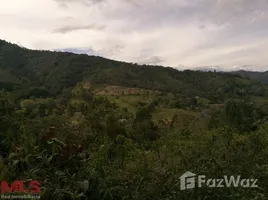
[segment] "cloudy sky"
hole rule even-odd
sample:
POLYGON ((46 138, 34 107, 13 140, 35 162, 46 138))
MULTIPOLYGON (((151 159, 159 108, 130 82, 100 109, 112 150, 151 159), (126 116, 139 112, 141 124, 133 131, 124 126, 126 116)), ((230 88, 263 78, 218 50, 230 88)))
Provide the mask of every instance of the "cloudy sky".
POLYGON ((139 63, 154 64, 175 67, 182 69, 187 68, 197 68, 216 67, 227 70, 239 69, 260 70, 258 71, 268 70, 268 0, 7 0, 0 0, 0 38, 28 48, 67 51, 97 55, 113 59, 139 63))

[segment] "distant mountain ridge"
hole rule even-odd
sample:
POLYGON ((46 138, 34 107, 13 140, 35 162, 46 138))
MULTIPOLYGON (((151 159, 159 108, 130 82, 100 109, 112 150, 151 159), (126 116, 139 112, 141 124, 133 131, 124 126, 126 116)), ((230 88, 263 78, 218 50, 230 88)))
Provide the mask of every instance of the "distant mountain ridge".
POLYGON ((0 40, 0 88, 6 88, 15 90, 19 89, 30 90, 29 95, 35 94, 42 95, 52 94, 53 95, 57 94, 65 88, 73 87, 79 82, 87 82, 96 84, 117 85, 127 87, 134 87, 175 93, 185 97, 191 97, 200 96, 216 101, 223 101, 225 97, 233 95, 238 96, 247 94, 262 95, 268 91, 258 80, 252 80, 242 77, 241 74, 231 73, 206 72, 189 70, 180 71, 169 67, 142 65, 111 60, 102 57, 62 52, 43 51, 31 50, 0 40))
POLYGON ((238 75, 242 76, 241 77, 253 79, 261 81, 263 83, 268 85, 268 71, 262 72, 258 71, 242 70, 231 71, 227 71, 222 68, 215 66, 217 67, 213 67, 207 66, 209 67, 199 67, 194 69, 194 70, 208 72, 210 71, 223 72, 238 75))
POLYGON ((261 81, 263 83, 268 85, 268 71, 262 72, 250 71, 241 70, 237 71, 231 72, 232 74, 236 74, 246 78, 255 79, 261 81))

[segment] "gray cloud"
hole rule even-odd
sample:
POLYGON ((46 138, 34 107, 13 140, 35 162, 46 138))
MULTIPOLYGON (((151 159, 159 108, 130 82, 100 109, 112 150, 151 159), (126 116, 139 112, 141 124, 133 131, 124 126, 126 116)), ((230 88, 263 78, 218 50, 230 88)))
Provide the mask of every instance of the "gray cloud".
MULTIPOLYGON (((211 21, 217 23, 227 23, 231 24, 244 23, 250 22, 253 19, 257 19, 263 16, 264 12, 265 14, 268 7, 268 4, 267 0, 233 0, 235 1, 228 0, 217 0, 219 1, 215 1, 214 5, 212 4, 210 12, 205 16, 208 21, 211 21)), ((206 1, 210 1, 211 3, 211 0, 204 0, 206 1)))
POLYGON ((104 57, 108 57, 116 59, 117 58, 113 56, 116 56, 121 53, 123 52, 121 51, 123 51, 125 47, 122 43, 118 42, 117 44, 112 44, 115 42, 111 40, 112 41, 107 41, 107 46, 105 48, 101 48, 96 51, 99 52, 99 55, 104 57))
POLYGON ((54 49, 54 51, 63 52, 69 52, 79 54, 86 54, 90 55, 101 56, 98 52, 91 48, 66 48, 64 49, 54 49))
POLYGON ((89 6, 100 3, 104 2, 106 0, 53 0, 56 2, 62 7, 68 8, 66 7, 68 7, 72 4, 76 3, 77 5, 77 3, 82 4, 88 6, 89 6))
POLYGON ((52 32, 53 33, 60 33, 65 34, 69 32, 81 30, 103 30, 107 27, 104 25, 100 26, 100 25, 91 24, 89 25, 74 25, 66 26, 54 29, 52 32))
MULTIPOLYGON (((145 29, 143 28, 149 29, 159 27, 166 27, 184 25, 188 23, 194 24, 198 27, 204 28, 207 23, 210 24, 221 25, 226 24, 230 26, 239 26, 242 24, 247 24, 267 17, 268 4, 268 0, 192 0, 188 2, 179 0, 160 1, 158 0, 148 0, 140 1, 137 6, 131 6, 131 4, 122 3, 120 0, 118 0, 112 5, 119 4, 116 6, 111 6, 110 9, 103 13, 106 17, 113 19, 131 22, 131 26, 134 28, 145 29)), ((136 4, 137 1, 131 1, 136 4)))
POLYGON ((143 64, 158 65, 159 65, 165 61, 165 59, 159 56, 150 56, 152 57, 140 58, 140 62, 138 63, 143 64))
MULTIPOLYGON (((107 0, 52 0, 56 2, 61 6, 64 7, 69 7, 70 5, 75 3, 75 4, 79 3, 77 4, 82 4, 88 6, 90 6, 99 4, 109 1, 107 0)), ((119 0, 119 1, 117 0, 119 4, 120 3, 124 3, 122 4, 126 3, 133 6, 141 8, 142 7, 142 3, 140 1, 136 0, 119 0)))

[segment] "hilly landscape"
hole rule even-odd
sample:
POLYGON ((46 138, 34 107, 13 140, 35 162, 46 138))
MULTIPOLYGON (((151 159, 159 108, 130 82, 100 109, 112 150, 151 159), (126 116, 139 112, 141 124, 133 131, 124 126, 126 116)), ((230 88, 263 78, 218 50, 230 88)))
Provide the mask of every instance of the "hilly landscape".
POLYGON ((42 199, 62 199, 119 200, 123 199, 148 200, 193 200, 197 199, 216 200, 266 200, 268 196, 268 73, 240 71, 229 73, 186 70, 182 71, 169 67, 146 65, 117 61, 95 56, 61 52, 30 50, 0 39, 0 180, 11 183, 15 180, 25 180, 25 189, 30 180, 38 180, 40 188, 32 192, 42 199), (240 175, 246 179, 258 179, 258 188, 251 188, 246 186, 217 188, 206 185, 190 190, 181 190, 180 177, 187 171, 213 178, 220 178, 224 176, 240 175))
POLYGON ((243 95, 242 90, 259 95, 265 95, 267 87, 262 84, 262 80, 265 84, 265 78, 249 76, 238 73, 235 73, 239 75, 231 75, 227 73, 204 72, 187 70, 181 71, 168 67, 140 65, 110 60, 100 57, 59 52, 43 51, 37 51, 25 49, 13 44, 0 40, 0 61, 1 77, 0 84, 6 85, 6 89, 12 90, 23 89, 31 90, 32 89, 37 90, 46 94, 58 94, 62 89, 75 86, 79 82, 85 82, 97 84, 116 85, 127 87, 133 87, 150 89, 176 93, 186 96, 197 95, 207 97, 216 101, 223 100, 222 97, 227 93, 233 95, 243 95), (249 79, 251 77, 256 79, 249 79))
POLYGON ((249 78, 261 81, 262 82, 265 84, 268 84, 268 71, 262 72, 254 72, 242 70, 238 71, 235 71, 231 73, 236 74, 237 74, 243 77, 248 78, 249 78))

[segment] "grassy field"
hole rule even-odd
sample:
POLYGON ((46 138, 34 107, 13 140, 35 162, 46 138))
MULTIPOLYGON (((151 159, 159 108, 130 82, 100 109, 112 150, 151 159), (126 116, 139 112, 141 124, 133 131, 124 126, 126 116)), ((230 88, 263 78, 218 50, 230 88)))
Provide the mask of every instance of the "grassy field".
POLYGON ((156 98, 156 96, 161 93, 158 91, 149 90, 137 88, 129 88, 118 86, 112 85, 104 86, 96 85, 98 86, 94 86, 93 94, 94 93, 100 96, 106 96, 109 100, 110 101, 117 104, 118 105, 123 108, 127 108, 131 113, 135 114, 138 108, 139 101, 146 104, 149 104, 152 100, 156 98))
MULTIPOLYGON (((126 108, 130 112, 135 115, 140 106, 138 105, 143 104, 147 105, 155 99, 156 99, 159 92, 136 88, 126 88, 118 86, 96 86, 94 92, 96 95, 103 96, 107 96, 108 100, 116 104, 122 108, 126 108), (133 90, 135 93, 133 94, 133 90)), ((177 114, 177 119, 178 123, 183 124, 187 123, 197 117, 199 113, 186 110, 170 108, 167 108, 162 105, 158 105, 158 106, 154 112, 152 118, 153 122, 157 124, 161 120, 172 120, 173 116, 177 114)))

